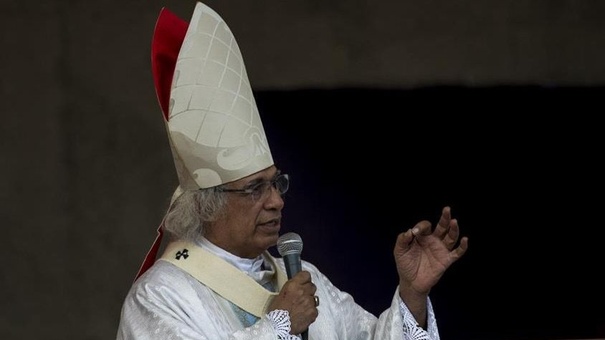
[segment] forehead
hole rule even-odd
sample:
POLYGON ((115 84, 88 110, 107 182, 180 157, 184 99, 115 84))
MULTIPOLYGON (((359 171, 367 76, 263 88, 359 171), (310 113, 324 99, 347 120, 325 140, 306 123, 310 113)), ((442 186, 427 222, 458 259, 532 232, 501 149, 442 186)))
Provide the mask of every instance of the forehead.
POLYGON ((268 168, 253 174, 245 177, 233 182, 235 184, 244 184, 261 181, 266 180, 270 180, 280 171, 274 166, 272 166, 268 168))

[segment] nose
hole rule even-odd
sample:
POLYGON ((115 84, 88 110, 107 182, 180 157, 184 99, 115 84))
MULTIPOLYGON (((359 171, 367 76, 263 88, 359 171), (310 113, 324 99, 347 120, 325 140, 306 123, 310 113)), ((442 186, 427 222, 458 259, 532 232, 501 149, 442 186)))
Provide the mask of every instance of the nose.
POLYGON ((276 187, 275 185, 271 185, 269 188, 269 196, 265 202, 265 204, 266 208, 271 209, 276 209, 280 210, 283 208, 284 204, 284 200, 280 192, 276 187))

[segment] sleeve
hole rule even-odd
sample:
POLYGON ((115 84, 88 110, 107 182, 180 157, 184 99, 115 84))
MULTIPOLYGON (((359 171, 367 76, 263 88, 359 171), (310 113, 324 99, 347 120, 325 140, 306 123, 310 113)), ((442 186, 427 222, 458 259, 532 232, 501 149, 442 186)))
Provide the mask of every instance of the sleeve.
POLYGON ((427 331, 418 326, 416 321, 411 313, 399 296, 397 288, 393 295, 391 306, 380 314, 378 318, 356 303, 351 295, 335 287, 330 280, 311 264, 307 264, 307 268, 314 276, 313 280, 319 289, 316 294, 320 295, 320 301, 329 301, 329 303, 319 305, 319 318, 311 325, 310 332, 331 328, 336 333, 338 338, 362 340, 439 340, 439 335, 433 309, 429 299, 427 309, 428 314, 427 321, 427 331))
POLYGON ((399 298, 400 311, 402 316, 405 340, 440 340, 433 308, 430 299, 427 299, 427 331, 420 327, 405 303, 400 298, 398 293, 395 298, 399 298))
POLYGON ((296 335, 291 335, 291 323, 289 317, 289 312, 285 310, 275 310, 268 313, 267 316, 272 322, 273 326, 277 333, 277 339, 282 340, 301 340, 301 338, 296 335))

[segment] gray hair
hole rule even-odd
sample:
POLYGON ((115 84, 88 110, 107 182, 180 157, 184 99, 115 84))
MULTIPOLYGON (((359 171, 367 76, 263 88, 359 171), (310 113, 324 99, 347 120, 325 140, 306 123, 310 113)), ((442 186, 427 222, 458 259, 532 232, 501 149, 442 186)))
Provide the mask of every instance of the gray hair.
POLYGON ((204 189, 184 191, 175 201, 166 216, 163 227, 166 232, 170 234, 171 238, 189 241, 194 241, 204 234, 204 230, 208 223, 216 220, 223 212, 226 202, 226 196, 220 191, 220 187, 213 187, 204 189))

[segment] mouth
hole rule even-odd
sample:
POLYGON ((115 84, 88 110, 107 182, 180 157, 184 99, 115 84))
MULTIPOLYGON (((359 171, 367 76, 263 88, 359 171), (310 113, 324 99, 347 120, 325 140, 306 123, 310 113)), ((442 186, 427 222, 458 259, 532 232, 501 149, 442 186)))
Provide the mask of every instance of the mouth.
POLYGON ((265 229, 272 230, 270 231, 274 231, 277 230, 278 232, 281 226, 281 218, 278 217, 259 224, 258 223, 258 227, 265 229))

